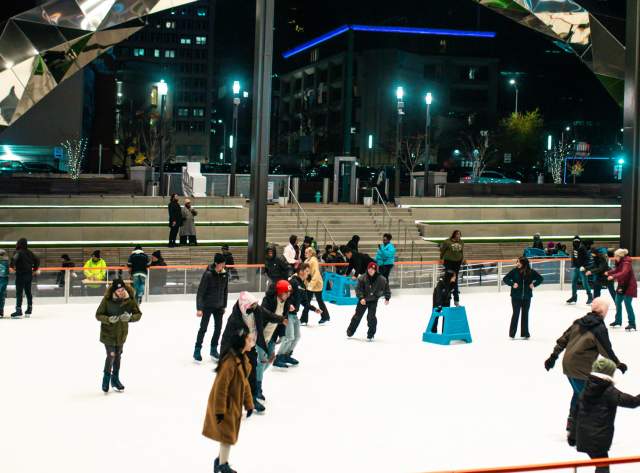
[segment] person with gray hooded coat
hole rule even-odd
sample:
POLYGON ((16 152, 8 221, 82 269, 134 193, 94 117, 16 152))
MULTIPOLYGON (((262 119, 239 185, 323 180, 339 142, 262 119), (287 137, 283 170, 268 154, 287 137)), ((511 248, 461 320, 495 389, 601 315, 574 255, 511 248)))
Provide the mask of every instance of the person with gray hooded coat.
POLYGON ((184 205, 181 209, 182 225, 180 228, 180 244, 182 245, 197 246, 196 230, 195 217, 199 214, 192 206, 191 199, 185 199, 184 205))

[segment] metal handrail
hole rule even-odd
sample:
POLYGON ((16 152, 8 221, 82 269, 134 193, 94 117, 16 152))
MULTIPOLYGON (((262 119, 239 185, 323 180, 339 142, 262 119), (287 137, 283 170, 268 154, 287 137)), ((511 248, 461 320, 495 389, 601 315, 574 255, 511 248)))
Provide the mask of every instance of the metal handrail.
POLYGON ((379 191, 377 187, 372 187, 372 199, 373 197, 373 192, 377 193, 379 199, 382 204, 385 211, 383 214, 383 227, 385 227, 385 212, 388 217, 389 221, 389 227, 388 227, 390 230, 392 219, 392 217, 386 204, 379 191))
MULTIPOLYGON (((309 216, 299 202, 297 198, 291 188, 289 186, 288 190, 290 195, 298 208, 298 222, 300 221, 299 216, 300 210, 304 214, 307 220, 307 224, 305 228, 305 233, 308 233, 308 226, 310 217, 309 216)), ((334 237, 325 224, 325 223, 316 217, 316 239, 318 234, 317 227, 319 223, 324 228, 325 234, 325 245, 327 240, 326 236, 328 235, 335 246, 337 243, 334 237)))

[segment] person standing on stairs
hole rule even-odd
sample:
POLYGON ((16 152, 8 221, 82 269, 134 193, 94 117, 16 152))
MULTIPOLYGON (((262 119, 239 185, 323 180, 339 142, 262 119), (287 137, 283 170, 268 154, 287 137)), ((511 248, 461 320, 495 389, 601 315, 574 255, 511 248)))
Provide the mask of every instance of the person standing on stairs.
POLYGON ((610 326, 615 327, 622 325, 622 308, 623 302, 627 311, 628 321, 628 326, 624 329, 628 331, 636 330, 636 325, 635 316, 632 304, 633 299, 637 297, 637 284, 635 274, 632 265, 632 261, 628 254, 628 250, 624 249, 619 249, 614 252, 615 269, 605 273, 609 281, 615 280, 617 284, 615 303, 616 309, 615 321, 610 326))
POLYGON ((133 288, 126 286, 122 279, 115 279, 105 295, 96 312, 96 319, 101 322, 100 342, 104 344, 106 352, 106 358, 103 371, 102 390, 107 394, 110 385, 118 391, 123 391, 124 389, 119 377, 123 347, 127 339, 129 323, 140 321, 142 314, 136 301, 133 288))
POLYGON ((205 334, 207 330, 211 316, 214 318, 214 332, 211 340, 210 351, 210 356, 215 359, 219 359, 218 344, 222 329, 223 316, 226 309, 228 298, 228 291, 229 275, 225 268, 225 258, 222 254, 218 253, 214 256, 214 261, 203 274, 197 292, 196 301, 197 317, 201 318, 196 340, 193 357, 198 362, 202 361, 201 351, 205 334))
POLYGON ((10 262, 10 270, 15 272, 16 296, 16 311, 10 316, 13 318, 23 317, 22 308, 23 292, 26 296, 27 302, 27 308, 24 315, 28 317, 32 314, 33 305, 32 288, 33 275, 38 271, 40 264, 40 260, 28 247, 28 243, 26 238, 21 238, 17 241, 16 250, 10 262))
POLYGON ((531 268, 529 260, 525 257, 520 257, 516 263, 516 267, 509 272, 503 279, 503 283, 511 287, 511 299, 513 311, 509 332, 509 338, 514 339, 517 329, 521 313, 521 337, 525 339, 530 339, 528 320, 530 306, 533 295, 533 288, 538 286, 542 283, 544 279, 538 272, 531 268))
POLYGON ((192 207, 191 199, 185 199, 184 205, 181 209, 182 224, 180 228, 180 244, 182 245, 197 246, 196 229, 195 218, 198 214, 197 210, 192 207))
POLYGON ((452 292, 455 306, 459 306, 459 272, 461 267, 464 263, 464 243, 461 237, 461 230, 454 230, 450 238, 441 243, 440 250, 440 259, 442 260, 445 270, 453 270, 456 274, 456 280, 453 287, 452 292))
POLYGON ((176 247, 176 238, 178 237, 178 233, 182 224, 182 211, 179 202, 177 193, 173 193, 170 198, 170 202, 168 206, 169 225, 170 229, 168 247, 176 247))

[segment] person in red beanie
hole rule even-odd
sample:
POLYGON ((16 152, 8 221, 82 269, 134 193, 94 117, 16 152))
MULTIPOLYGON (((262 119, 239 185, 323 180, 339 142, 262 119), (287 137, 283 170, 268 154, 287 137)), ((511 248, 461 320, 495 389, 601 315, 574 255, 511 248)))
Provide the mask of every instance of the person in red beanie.
POLYGON ((388 305, 391 295, 390 289, 387 279, 378 272, 378 265, 374 262, 370 262, 367 267, 367 273, 358 277, 358 283, 356 289, 356 294, 359 301, 354 315, 347 330, 347 336, 352 337, 355 333, 362 318, 367 311, 367 316, 368 330, 367 337, 368 341, 372 341, 375 335, 377 327, 377 321, 376 314, 378 301, 381 297, 385 297, 385 305, 388 305))

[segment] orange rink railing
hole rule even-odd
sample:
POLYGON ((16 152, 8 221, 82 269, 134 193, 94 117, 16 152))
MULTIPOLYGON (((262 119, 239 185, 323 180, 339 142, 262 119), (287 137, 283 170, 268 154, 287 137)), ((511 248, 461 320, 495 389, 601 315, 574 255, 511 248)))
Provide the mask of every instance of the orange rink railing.
POLYGON ((428 472, 431 473, 512 473, 557 470, 572 470, 577 473, 578 468, 596 467, 601 466, 640 463, 640 456, 634 456, 632 457, 625 457, 578 461, 570 461, 553 463, 526 465, 506 467, 499 467, 475 469, 462 469, 444 470, 436 472, 428 472))

